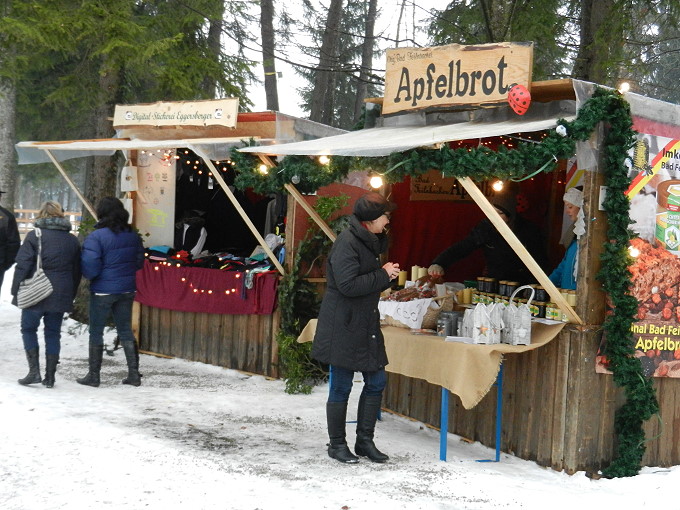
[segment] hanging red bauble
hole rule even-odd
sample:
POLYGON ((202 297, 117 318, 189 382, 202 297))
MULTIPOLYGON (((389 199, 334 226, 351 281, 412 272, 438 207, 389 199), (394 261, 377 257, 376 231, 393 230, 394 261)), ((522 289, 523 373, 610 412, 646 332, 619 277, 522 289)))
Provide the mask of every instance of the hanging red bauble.
POLYGON ((527 112, 531 102, 531 95, 527 88, 522 85, 518 84, 510 89, 508 93, 508 102, 514 112, 519 115, 523 115, 527 112))

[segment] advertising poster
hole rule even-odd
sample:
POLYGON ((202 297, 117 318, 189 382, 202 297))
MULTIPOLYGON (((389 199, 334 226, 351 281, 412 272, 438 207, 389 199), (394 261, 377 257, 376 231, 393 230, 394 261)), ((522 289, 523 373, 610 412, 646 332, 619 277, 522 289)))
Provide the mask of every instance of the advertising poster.
MULTIPOLYGON (((645 376, 666 377, 680 377, 680 304, 679 300, 680 266, 680 140, 676 140, 639 133, 638 139, 631 153, 630 177, 632 181, 627 193, 631 202, 630 215, 633 222, 631 229, 639 236, 632 241, 631 292, 638 302, 636 321, 632 326, 635 343, 635 356, 641 359, 645 376)), ((598 356, 596 368, 599 373, 607 373, 607 359, 603 356, 598 356)))
POLYGON ((174 242, 174 207, 176 182, 175 177, 176 169, 173 149, 163 151, 139 151, 137 166, 138 193, 136 195, 136 213, 135 224, 143 238, 145 246, 164 245, 172 246, 174 242))

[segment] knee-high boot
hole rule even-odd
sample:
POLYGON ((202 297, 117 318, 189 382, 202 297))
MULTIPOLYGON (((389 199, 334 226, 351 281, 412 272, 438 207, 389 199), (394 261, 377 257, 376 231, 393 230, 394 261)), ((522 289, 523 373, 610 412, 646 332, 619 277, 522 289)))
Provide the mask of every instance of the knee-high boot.
POLYGON ((387 461, 389 457, 378 450, 373 442, 375 426, 382 399, 382 395, 361 395, 359 402, 357 421, 355 452, 358 456, 368 457, 373 462, 382 463, 387 461))
POLYGON ((141 386, 141 381, 138 366, 139 359, 138 350, 136 342, 132 341, 133 342, 122 342, 127 363, 128 369, 128 376, 122 380, 122 384, 126 384, 136 386, 141 386))
POLYGON ((79 384, 97 387, 100 385, 100 373, 103 355, 103 345, 89 345, 89 372, 82 378, 75 379, 79 384))
POLYGON ((349 449, 346 440, 346 433, 345 428, 346 420, 347 402, 327 402, 326 408, 328 432, 330 441, 328 445, 328 455, 332 458, 344 463, 357 463, 358 459, 349 449))
POLYGON ((55 374, 57 366, 59 362, 59 355, 51 354, 46 354, 46 368, 45 377, 41 384, 45 385, 48 388, 53 388, 55 381, 55 374))
POLYGON ((40 368, 39 363, 39 348, 33 348, 35 349, 26 350, 26 355, 29 367, 29 371, 27 375, 22 379, 18 379, 18 383, 22 385, 27 385, 41 382, 40 368))

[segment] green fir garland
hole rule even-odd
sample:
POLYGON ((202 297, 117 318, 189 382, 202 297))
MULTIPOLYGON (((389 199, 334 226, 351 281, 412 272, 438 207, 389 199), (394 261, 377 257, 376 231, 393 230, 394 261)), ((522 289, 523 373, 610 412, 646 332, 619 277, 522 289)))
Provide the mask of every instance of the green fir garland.
POLYGON ((444 145, 440 150, 416 149, 377 158, 332 157, 329 165, 322 165, 316 159, 305 156, 288 156, 265 176, 257 171, 260 160, 255 156, 233 150, 232 157, 240 171, 234 184, 241 189, 251 187, 261 193, 280 191, 285 183, 293 183, 303 192, 312 192, 322 186, 342 180, 352 170, 368 169, 381 174, 390 182, 402 182, 406 176, 415 177, 435 168, 447 177, 469 177, 478 182, 492 178, 521 179, 537 171, 550 172, 555 170, 557 160, 570 158, 575 152, 576 142, 587 140, 601 121, 609 127, 603 146, 607 192, 603 205, 608 216, 608 240, 601 257, 602 266, 597 276, 613 305, 603 326, 607 341, 607 354, 615 383, 626 391, 626 403, 616 412, 615 429, 618 440, 618 455, 602 474, 607 477, 635 476, 639 471, 645 448, 644 422, 659 411, 653 381, 644 377, 640 360, 634 357, 634 340, 631 329, 637 309, 637 301, 630 293, 630 259, 628 247, 633 234, 630 228, 629 201, 624 193, 630 183, 624 163, 635 140, 629 105, 617 91, 597 87, 592 97, 580 108, 576 119, 571 122, 561 120, 557 123, 567 129, 566 133, 553 130, 539 143, 521 142, 515 150, 500 146, 497 151, 485 147, 452 149, 444 145))

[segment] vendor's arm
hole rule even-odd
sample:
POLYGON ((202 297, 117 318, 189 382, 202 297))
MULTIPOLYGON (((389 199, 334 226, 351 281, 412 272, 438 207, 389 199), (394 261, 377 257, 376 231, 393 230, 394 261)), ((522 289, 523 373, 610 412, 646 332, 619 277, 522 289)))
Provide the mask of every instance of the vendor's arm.
POLYGON ((487 229, 484 220, 475 226, 466 238, 454 244, 442 252, 432 261, 432 265, 437 265, 444 269, 448 268, 453 263, 467 256, 478 248, 482 247, 485 241, 487 233, 487 229))
POLYGON ((330 266, 332 269, 336 285, 340 293, 347 297, 355 297, 367 295, 376 292, 380 292, 388 288, 391 284, 387 269, 380 267, 367 273, 361 274, 360 258, 358 253, 352 249, 344 249, 331 253, 330 266))

